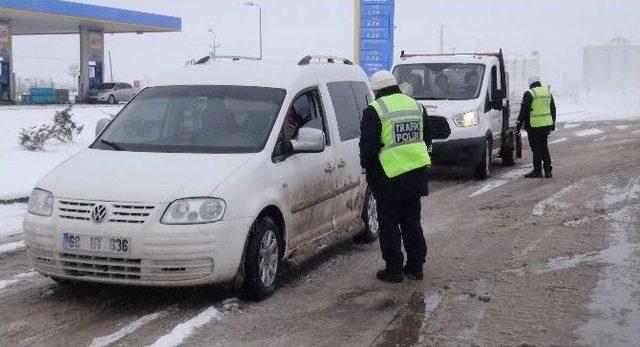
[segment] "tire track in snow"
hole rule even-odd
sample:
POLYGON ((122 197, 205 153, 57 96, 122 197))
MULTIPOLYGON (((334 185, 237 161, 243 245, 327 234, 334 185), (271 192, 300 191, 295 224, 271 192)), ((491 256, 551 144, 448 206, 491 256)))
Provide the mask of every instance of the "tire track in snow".
POLYGON ((535 205, 532 211, 532 216, 537 217, 541 216, 550 208, 558 209, 565 208, 570 205, 559 200, 563 197, 563 195, 576 189, 582 184, 582 180, 577 182, 566 187, 555 193, 546 199, 539 202, 535 205))

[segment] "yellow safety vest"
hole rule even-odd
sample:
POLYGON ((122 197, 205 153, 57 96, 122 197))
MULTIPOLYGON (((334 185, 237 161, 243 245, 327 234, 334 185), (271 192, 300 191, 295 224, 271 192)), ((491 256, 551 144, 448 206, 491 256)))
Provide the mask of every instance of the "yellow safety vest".
POLYGON ((415 99, 400 93, 380 98, 370 103, 380 118, 382 127, 381 140, 383 147, 378 155, 382 167, 388 177, 392 178, 418 168, 431 166, 431 160, 424 140, 423 108, 415 99))
POLYGON ((549 126, 553 125, 553 119, 551 113, 551 94, 548 88, 544 86, 536 87, 529 90, 533 98, 530 114, 530 124, 531 128, 535 128, 549 126))

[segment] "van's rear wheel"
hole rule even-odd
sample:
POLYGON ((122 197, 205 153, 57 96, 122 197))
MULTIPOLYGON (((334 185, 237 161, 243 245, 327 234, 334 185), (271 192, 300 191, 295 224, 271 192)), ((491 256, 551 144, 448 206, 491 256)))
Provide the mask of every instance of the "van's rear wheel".
POLYGON ((490 174, 491 164, 491 141, 487 138, 484 146, 482 159, 480 163, 475 167, 474 174, 475 179, 484 179, 488 178, 490 174))
POLYGON ((356 241, 367 243, 372 242, 378 239, 379 229, 377 207, 375 198, 370 190, 368 190, 365 195, 362 217, 365 227, 364 231, 356 237, 356 241))
POLYGON ((272 218, 267 216, 255 222, 252 235, 251 234, 245 256, 245 274, 242 287, 243 291, 243 296, 248 299, 256 300, 260 300, 269 296, 274 292, 279 269, 281 254, 279 244, 281 243, 279 230, 272 218))
POLYGON ((501 149, 501 154, 502 162, 503 166, 514 166, 515 164, 515 135, 511 134, 509 137, 508 143, 501 149))

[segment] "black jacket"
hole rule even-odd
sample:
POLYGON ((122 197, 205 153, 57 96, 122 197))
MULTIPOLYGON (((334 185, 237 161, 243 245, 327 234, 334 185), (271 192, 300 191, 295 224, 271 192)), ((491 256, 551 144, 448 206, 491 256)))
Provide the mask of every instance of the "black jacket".
MULTIPOLYGON (((376 199, 391 200, 400 200, 417 198, 421 196, 425 196, 429 194, 427 171, 425 167, 413 170, 391 179, 387 177, 381 165, 378 155, 383 146, 380 139, 381 135, 381 121, 375 110, 372 106, 368 106, 364 111, 360 126, 361 132, 359 147, 360 147, 360 160, 362 168, 366 170, 366 177, 368 185, 373 192, 376 199)), ((423 107, 424 140, 427 146, 431 146, 431 130, 428 121, 426 110, 423 107)), ((376 93, 377 98, 394 94, 401 93, 400 89, 396 86, 392 86, 381 90, 376 93)))
MULTIPOLYGON (((518 117, 518 121, 519 127, 524 127, 526 131, 531 131, 530 122, 530 115, 533 98, 529 90, 524 93, 522 100, 520 112, 518 117)), ((553 119, 553 123, 551 126, 536 128, 547 131, 550 130, 555 130, 556 118, 556 109, 554 100, 552 95, 551 97, 551 102, 550 106, 551 110, 551 114, 553 119)), ((540 82, 535 82, 530 85, 530 89, 542 86, 540 82)))

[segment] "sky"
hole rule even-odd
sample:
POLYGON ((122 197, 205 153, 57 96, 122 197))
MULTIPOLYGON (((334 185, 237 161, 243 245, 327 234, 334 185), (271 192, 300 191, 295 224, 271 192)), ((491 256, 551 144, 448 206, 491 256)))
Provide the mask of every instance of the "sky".
MULTIPOLYGON (((403 48, 408 52, 439 52, 440 24, 444 29, 444 49, 470 52, 503 49, 506 55, 529 55, 534 51, 540 51, 541 78, 555 84, 579 83, 582 78, 582 49, 585 45, 606 43, 617 36, 640 44, 640 0, 396 0, 395 33, 395 58, 403 48)), ((206 56, 214 37, 207 29, 215 30, 219 54, 258 56, 258 8, 244 5, 243 0, 76 0, 80 2, 182 17, 182 32, 177 33, 105 35, 105 55, 110 50, 112 57, 114 81, 147 80, 184 65, 187 60, 206 56)), ((326 54, 353 57, 354 0, 257 0, 262 5, 264 58, 295 61, 308 54, 326 54)), ((77 35, 53 36, 14 36, 14 70, 20 78, 35 77, 70 83, 71 79, 65 72, 66 67, 79 59, 79 39, 77 35)), ((109 79, 108 67, 105 71, 105 80, 109 79)))

